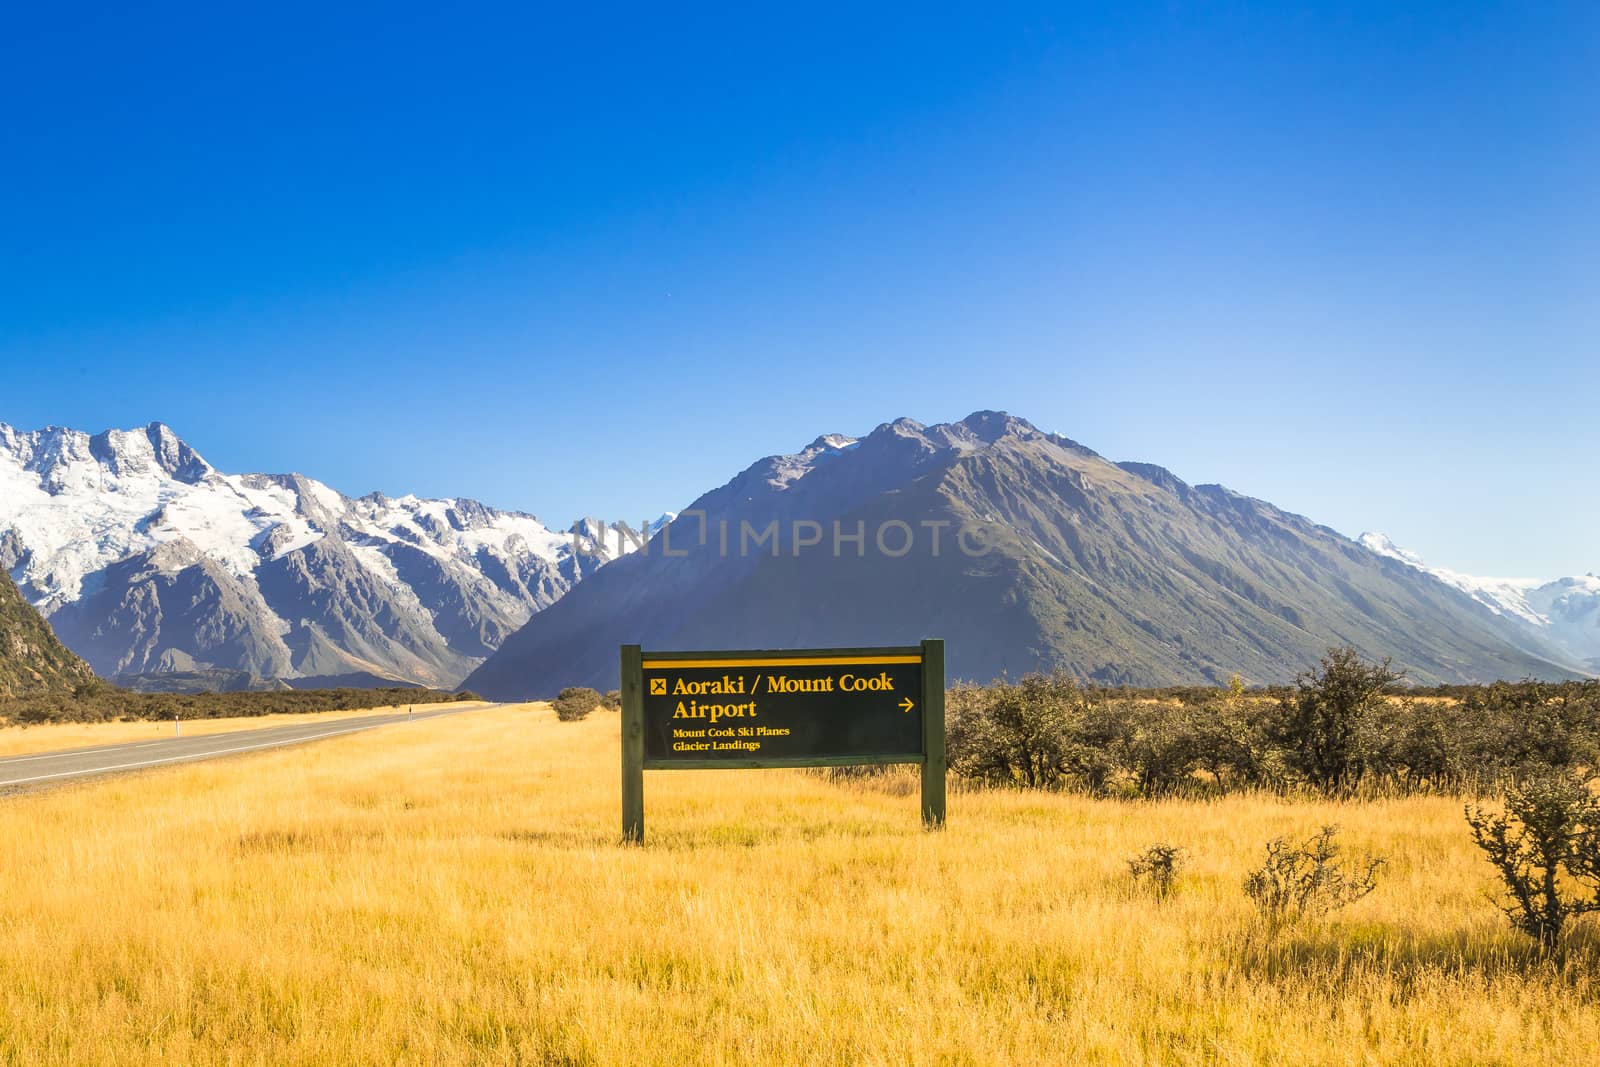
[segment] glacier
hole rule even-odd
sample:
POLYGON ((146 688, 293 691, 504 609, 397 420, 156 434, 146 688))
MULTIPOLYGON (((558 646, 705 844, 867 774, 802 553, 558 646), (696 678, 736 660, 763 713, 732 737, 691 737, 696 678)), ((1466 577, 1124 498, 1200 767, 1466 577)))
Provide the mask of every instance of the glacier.
POLYGON ((0 422, 0 563, 66 642, 104 677, 202 669, 233 670, 283 679, 357 674, 434 686, 453 687, 529 617, 561 596, 572 584, 619 554, 616 538, 597 539, 593 522, 555 530, 532 515, 497 509, 467 498, 433 499, 375 493, 353 499, 303 474, 225 474, 164 424, 92 434, 59 426, 25 432, 0 422))

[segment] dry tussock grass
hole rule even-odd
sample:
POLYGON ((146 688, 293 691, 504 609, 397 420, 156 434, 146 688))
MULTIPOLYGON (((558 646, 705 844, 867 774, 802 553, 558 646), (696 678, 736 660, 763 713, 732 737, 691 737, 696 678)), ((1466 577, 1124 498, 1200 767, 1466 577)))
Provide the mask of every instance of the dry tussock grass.
POLYGON ((619 846, 616 715, 563 725, 544 707, 512 707, 353 735, 313 746, 9 798, 0 812, 0 1056, 17 1063, 374 1063, 1593 1064, 1600 1037, 1595 948, 1581 941, 1563 968, 1539 961, 1483 897, 1493 877, 1470 843, 1457 801, 1429 798, 1334 804, 1252 797, 1146 803, 1018 793, 954 792, 945 833, 919 832, 915 797, 889 779, 841 785, 804 772, 653 772, 647 775, 647 845, 619 846), (1239 885, 1269 836, 1303 836, 1327 821, 1343 824, 1348 846, 1390 858, 1377 892, 1332 919, 1271 937, 1256 922, 1239 885), (1186 846, 1192 864, 1164 904, 1131 888, 1123 860, 1157 839, 1186 846))

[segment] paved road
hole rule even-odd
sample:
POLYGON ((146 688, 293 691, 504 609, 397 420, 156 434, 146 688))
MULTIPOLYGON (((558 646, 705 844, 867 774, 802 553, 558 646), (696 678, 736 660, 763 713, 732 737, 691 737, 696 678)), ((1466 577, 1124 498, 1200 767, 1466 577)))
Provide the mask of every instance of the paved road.
POLYGON ((463 708, 451 705, 420 705, 414 715, 388 713, 339 719, 325 722, 236 731, 191 737, 174 737, 0 758, 0 792, 58 783, 77 778, 121 772, 268 749, 378 728, 389 725, 484 709, 482 704, 463 708))

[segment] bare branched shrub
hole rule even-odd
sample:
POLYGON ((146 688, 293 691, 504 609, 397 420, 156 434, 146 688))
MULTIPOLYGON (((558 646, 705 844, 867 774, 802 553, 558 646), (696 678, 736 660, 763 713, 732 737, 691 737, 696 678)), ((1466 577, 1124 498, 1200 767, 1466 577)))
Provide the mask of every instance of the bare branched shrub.
POLYGON ((1184 864, 1184 848, 1157 842, 1126 862, 1136 884, 1148 885, 1159 900, 1168 897, 1184 864))
POLYGON ((1342 849, 1335 839, 1339 831, 1338 826, 1326 826, 1299 846, 1292 846, 1286 838, 1277 838, 1267 843, 1264 864, 1250 873, 1244 883, 1244 889, 1262 915, 1274 924, 1312 915, 1324 914, 1343 907, 1368 895, 1376 887, 1376 874, 1384 859, 1372 858, 1352 862, 1348 868, 1339 860, 1342 849))
POLYGON ((1600 803, 1582 778, 1571 772, 1542 774, 1507 793, 1504 817, 1469 806, 1466 816, 1475 840, 1499 873, 1506 886, 1508 900, 1501 905, 1514 927, 1534 938, 1547 950, 1555 947, 1568 921, 1587 913, 1600 912, 1600 803))

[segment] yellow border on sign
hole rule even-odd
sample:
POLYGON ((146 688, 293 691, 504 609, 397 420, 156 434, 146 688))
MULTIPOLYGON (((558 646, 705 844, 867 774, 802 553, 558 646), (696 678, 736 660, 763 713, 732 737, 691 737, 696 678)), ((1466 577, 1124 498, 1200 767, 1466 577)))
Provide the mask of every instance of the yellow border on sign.
POLYGON ((641 667, 645 670, 666 670, 676 668, 724 668, 778 666, 919 664, 923 662, 921 655, 908 655, 821 657, 783 657, 748 659, 700 660, 696 659, 644 660, 641 667))

